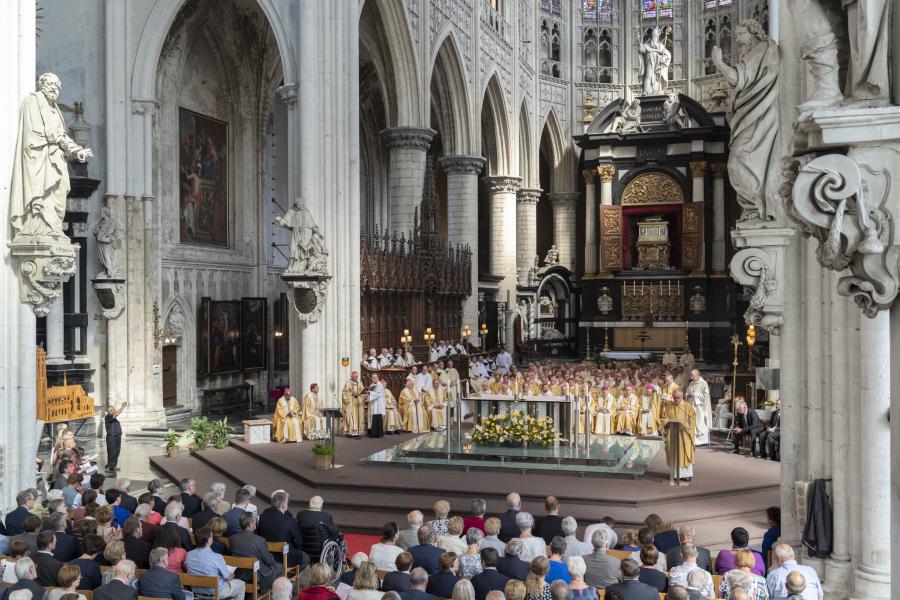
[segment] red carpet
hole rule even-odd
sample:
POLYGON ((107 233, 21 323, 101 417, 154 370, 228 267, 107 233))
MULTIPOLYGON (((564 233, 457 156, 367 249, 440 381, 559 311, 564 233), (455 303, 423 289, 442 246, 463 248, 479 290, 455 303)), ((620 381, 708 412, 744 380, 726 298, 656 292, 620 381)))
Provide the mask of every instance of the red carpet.
POLYGON ((348 551, 350 556, 358 552, 362 552, 368 555, 372 545, 379 542, 380 540, 379 536, 352 533, 345 533, 344 537, 348 547, 348 551))

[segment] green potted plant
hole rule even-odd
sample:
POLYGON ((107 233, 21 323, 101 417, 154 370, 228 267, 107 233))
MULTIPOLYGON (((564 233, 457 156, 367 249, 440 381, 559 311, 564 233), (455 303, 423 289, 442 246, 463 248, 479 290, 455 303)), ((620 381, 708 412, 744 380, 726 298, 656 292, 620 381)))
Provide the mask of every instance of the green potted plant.
POLYGON ((329 470, 333 468, 333 461, 335 453, 335 449, 334 446, 328 443, 320 443, 315 445, 314 445, 312 450, 315 460, 315 470, 320 471, 329 470))
POLYGON ((220 449, 225 448, 229 442, 229 437, 233 430, 233 428, 227 423, 227 418, 224 418, 220 421, 213 421, 211 424, 210 437, 210 441, 215 448, 220 449))
POLYGON ((192 418, 190 428, 186 433, 191 441, 188 447, 190 452, 195 453, 203 450, 209 445, 212 432, 213 425, 206 416, 192 418))
POLYGON ((172 429, 169 429, 164 438, 164 442, 163 446, 165 449, 168 457, 174 457, 178 455, 182 439, 181 434, 172 429))

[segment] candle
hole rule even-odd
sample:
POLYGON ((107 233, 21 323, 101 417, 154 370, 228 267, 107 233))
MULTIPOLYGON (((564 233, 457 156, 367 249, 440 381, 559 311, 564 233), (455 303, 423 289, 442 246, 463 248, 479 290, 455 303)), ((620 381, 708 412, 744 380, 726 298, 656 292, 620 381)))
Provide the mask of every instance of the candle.
POLYGON ((641 286, 641 293, 643 296, 644 290, 644 282, 642 279, 641 286))
POLYGON ((667 280, 667 290, 669 295, 671 295, 671 280, 667 280))

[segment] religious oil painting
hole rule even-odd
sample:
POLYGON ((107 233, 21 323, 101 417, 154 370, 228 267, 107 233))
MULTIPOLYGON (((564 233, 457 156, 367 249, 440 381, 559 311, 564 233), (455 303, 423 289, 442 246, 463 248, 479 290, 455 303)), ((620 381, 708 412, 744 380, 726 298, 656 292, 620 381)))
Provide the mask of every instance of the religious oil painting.
POLYGON ((267 319, 267 298, 242 298, 241 305, 241 361, 243 370, 260 370, 267 368, 267 348, 266 341, 267 319))
POLYGON ((241 301, 212 301, 210 305, 209 348, 210 374, 219 374, 241 371, 241 301))
POLYGON ((220 247, 228 247, 228 209, 229 205, 228 176, 228 123, 180 107, 179 118, 179 138, 180 142, 179 175, 180 199, 180 243, 220 247))
POLYGON ((205 378, 209 373, 210 328, 209 327, 210 323, 209 319, 210 315, 210 298, 205 297, 201 299, 197 320, 197 374, 198 378, 205 378))

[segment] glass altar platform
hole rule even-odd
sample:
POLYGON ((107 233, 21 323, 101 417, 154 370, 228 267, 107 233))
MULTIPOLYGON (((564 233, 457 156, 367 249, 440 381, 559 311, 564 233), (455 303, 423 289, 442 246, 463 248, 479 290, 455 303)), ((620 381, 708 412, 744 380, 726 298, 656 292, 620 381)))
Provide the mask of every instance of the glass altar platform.
POLYGON ((601 474, 626 476, 636 478, 643 476, 653 459, 663 447, 663 439, 610 435, 591 435, 586 449, 583 440, 579 446, 563 445, 544 447, 512 447, 475 444, 465 440, 461 444, 454 439, 448 443, 448 432, 429 432, 361 459, 364 464, 434 468, 483 469, 518 471, 550 471, 581 475, 601 474))

